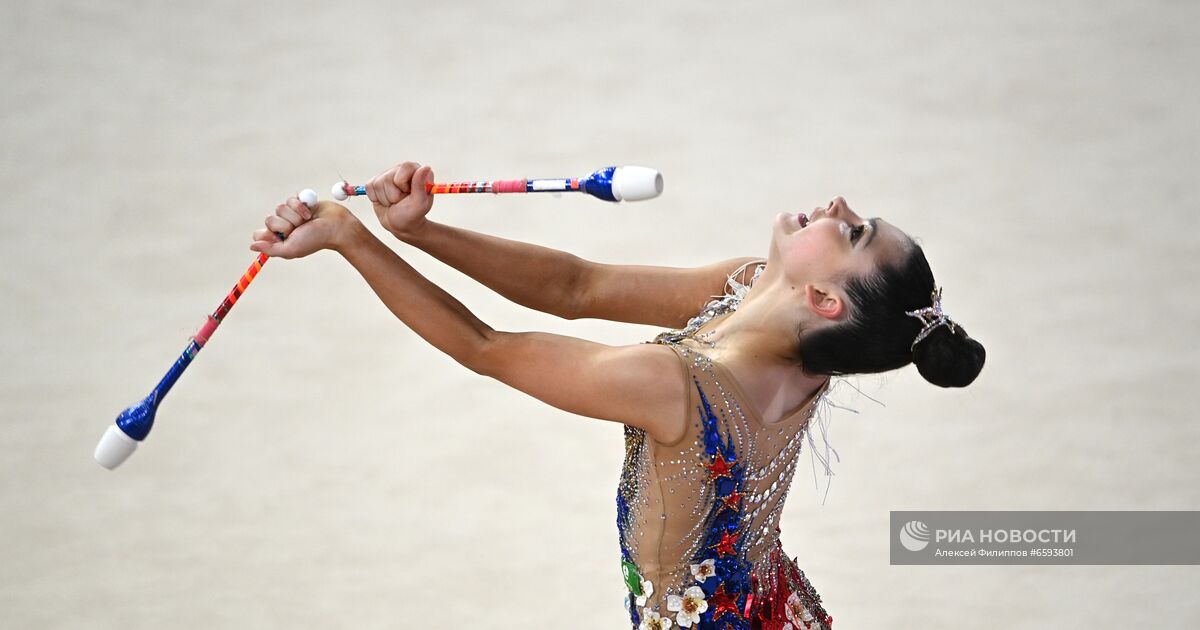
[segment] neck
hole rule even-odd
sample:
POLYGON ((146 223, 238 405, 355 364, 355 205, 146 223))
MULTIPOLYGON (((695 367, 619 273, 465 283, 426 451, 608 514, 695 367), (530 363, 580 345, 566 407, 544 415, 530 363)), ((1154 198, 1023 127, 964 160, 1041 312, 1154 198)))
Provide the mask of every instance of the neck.
POLYGON ((782 364, 794 364, 793 348, 780 342, 794 337, 779 324, 780 317, 772 317, 772 309, 765 301, 752 301, 748 295, 734 312, 723 318, 702 335, 703 340, 711 345, 722 358, 751 357, 756 360, 782 364))
POLYGON ((702 333, 698 338, 712 346, 712 358, 720 361, 737 376, 765 418, 777 418, 801 404, 827 380, 827 376, 806 374, 795 355, 795 342, 800 324, 802 310, 795 301, 782 294, 776 295, 781 289, 764 283, 759 280, 733 312, 717 321, 711 329, 702 333))
POLYGON ((803 310, 789 288, 764 281, 763 277, 749 290, 735 311, 718 321, 705 333, 703 340, 711 344, 723 356, 745 356, 755 360, 793 366, 797 365, 795 354, 795 344, 803 310))

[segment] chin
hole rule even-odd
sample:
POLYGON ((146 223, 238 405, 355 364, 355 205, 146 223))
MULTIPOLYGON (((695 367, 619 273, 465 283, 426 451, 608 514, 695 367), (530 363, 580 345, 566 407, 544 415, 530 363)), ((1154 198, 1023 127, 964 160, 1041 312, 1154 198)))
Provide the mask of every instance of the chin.
POLYGON ((766 258, 767 258, 768 263, 779 260, 781 255, 779 247, 779 242, 781 235, 778 230, 773 233, 770 241, 766 258))

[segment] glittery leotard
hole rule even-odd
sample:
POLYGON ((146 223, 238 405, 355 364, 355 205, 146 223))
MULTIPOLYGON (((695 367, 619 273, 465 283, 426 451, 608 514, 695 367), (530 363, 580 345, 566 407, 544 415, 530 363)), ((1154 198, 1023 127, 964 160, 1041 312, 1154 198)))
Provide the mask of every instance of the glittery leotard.
POLYGON ((817 403, 828 389, 828 380, 813 396, 781 421, 765 425, 726 366, 706 355, 709 346, 693 337, 707 321, 735 309, 748 288, 731 280, 734 292, 711 302, 683 329, 661 333, 651 342, 671 346, 680 360, 682 377, 689 383, 690 423, 684 436, 674 444, 661 443, 635 427, 625 427, 626 456, 617 493, 618 525, 628 608, 634 628, 654 630, 683 627, 707 629, 773 629, 794 628, 828 630, 832 623, 819 596, 797 564, 782 553, 778 524, 805 434, 817 403))

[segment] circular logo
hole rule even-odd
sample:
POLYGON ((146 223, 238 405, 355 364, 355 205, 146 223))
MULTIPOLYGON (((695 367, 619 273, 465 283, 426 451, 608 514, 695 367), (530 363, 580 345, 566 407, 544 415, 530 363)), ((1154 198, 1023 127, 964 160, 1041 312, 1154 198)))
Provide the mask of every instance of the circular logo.
POLYGON ((919 551, 923 549, 927 546, 930 539, 930 529, 926 524, 920 521, 914 520, 908 522, 900 529, 899 536, 901 542, 904 547, 911 551, 919 551))

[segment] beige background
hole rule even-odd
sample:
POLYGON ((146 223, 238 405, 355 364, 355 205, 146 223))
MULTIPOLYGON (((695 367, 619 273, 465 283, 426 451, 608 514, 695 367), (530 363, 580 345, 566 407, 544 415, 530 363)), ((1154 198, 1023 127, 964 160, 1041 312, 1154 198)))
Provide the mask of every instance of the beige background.
MULTIPOLYGON (((1 185, 7 197, 0 219, 0 625, 10 628, 486 627, 620 628, 625 623, 615 527, 614 489, 623 452, 619 426, 573 417, 462 369, 395 322, 348 266, 331 254, 270 264, 161 408, 153 436, 120 471, 105 472, 90 459, 95 441, 120 410, 146 394, 250 261, 249 234, 281 198, 304 186, 324 191, 339 175, 362 181, 403 158, 434 164, 441 179, 580 175, 612 162, 654 165, 666 175, 666 193, 654 203, 613 206, 582 197, 440 198, 433 213, 441 220, 606 261, 687 265, 764 252, 775 212, 809 208, 842 193, 861 214, 884 216, 924 243, 951 314, 988 347, 988 365, 974 386, 953 392, 926 385, 912 369, 854 381, 886 407, 853 395, 840 400, 862 413, 835 413, 830 438, 843 456, 825 505, 805 464, 784 517, 784 542, 819 589, 839 628, 1180 628, 1200 626, 1200 568, 1183 566, 913 567, 888 565, 889 509, 1200 509, 1193 392, 1200 376, 1195 183, 1200 139, 1200 9, 1192 2, 786 3, 604 3, 594 16, 573 3, 146 3, 8 1, 0 11, 1 185)), ((498 329, 553 331, 616 344, 649 340, 655 329, 596 321, 563 321, 513 305, 398 242, 399 252, 498 329)))

